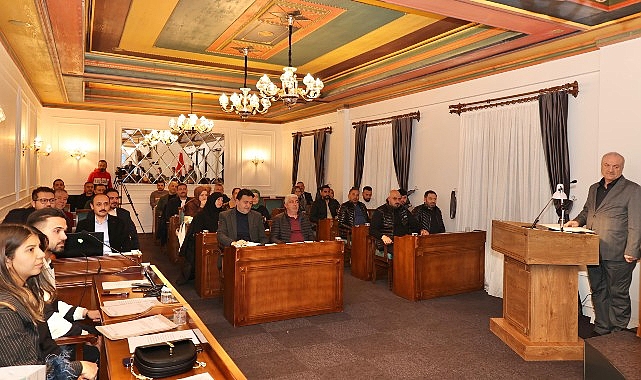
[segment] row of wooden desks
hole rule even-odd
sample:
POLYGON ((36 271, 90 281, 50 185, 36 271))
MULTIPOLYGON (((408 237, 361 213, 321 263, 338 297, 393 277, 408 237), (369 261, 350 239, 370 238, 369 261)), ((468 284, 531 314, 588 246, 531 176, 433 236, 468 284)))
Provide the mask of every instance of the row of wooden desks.
MULTIPOLYGON (((221 346, 196 313, 182 296, 169 282, 158 269, 152 266, 157 278, 157 283, 163 284, 169 288, 176 299, 177 303, 162 305, 143 315, 161 314, 171 318, 173 314, 173 309, 182 305, 187 309, 188 320, 187 324, 179 327, 178 329, 199 329, 207 342, 201 342, 202 351, 198 354, 198 360, 207 363, 205 367, 192 370, 167 379, 176 379, 207 372, 215 379, 245 379, 245 377, 221 346)), ((116 380, 127 379, 136 379, 124 365, 122 360, 130 357, 127 340, 123 339, 114 341, 104 338, 104 358, 101 362, 101 376, 106 369, 107 378, 116 380)), ((134 273, 124 273, 116 275, 100 275, 94 276, 94 284, 96 291, 97 301, 99 305, 108 300, 122 299, 122 296, 112 295, 106 295, 101 284, 108 281, 143 280, 139 267, 134 273)), ((123 317, 111 318, 101 311, 103 324, 109 324, 123 321, 123 317)), ((133 292, 129 291, 128 298, 143 297, 142 293, 133 292)), ((135 315, 129 320, 143 316, 135 315)))

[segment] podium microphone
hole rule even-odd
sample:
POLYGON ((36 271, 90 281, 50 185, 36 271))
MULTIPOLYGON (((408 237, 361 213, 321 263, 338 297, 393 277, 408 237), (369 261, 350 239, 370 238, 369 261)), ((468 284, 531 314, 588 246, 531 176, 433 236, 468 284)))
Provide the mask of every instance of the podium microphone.
POLYGON ((150 284, 150 289, 144 293, 145 296, 150 297, 156 297, 160 296, 161 292, 161 287, 159 287, 151 277, 147 267, 142 266, 142 265, 130 257, 126 255, 120 251, 112 247, 96 237, 85 230, 79 232, 90 237, 95 240, 99 242, 103 245, 108 248, 131 261, 138 267, 142 268, 143 274, 150 284))

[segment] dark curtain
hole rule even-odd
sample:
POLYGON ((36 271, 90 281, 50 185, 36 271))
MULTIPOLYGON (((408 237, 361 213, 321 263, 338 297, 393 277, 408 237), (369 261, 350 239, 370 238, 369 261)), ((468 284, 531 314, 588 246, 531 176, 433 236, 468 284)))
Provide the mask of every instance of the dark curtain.
POLYGON ((412 129, 412 123, 413 119, 409 116, 404 118, 396 118, 392 120, 393 153, 393 158, 395 171, 400 188, 407 189, 408 187, 410 160, 412 129))
POLYGON ((322 129, 314 131, 314 149, 315 165, 316 183, 318 188, 324 184, 325 172, 325 157, 326 135, 326 129, 322 129))
POLYGON ((298 132, 293 135, 293 153, 292 176, 292 186, 295 186, 297 179, 299 162, 302 137, 302 132, 298 132))
MULTIPOLYGON (((555 193, 557 184, 564 183, 564 189, 569 199, 570 189, 570 172, 569 157, 567 125, 568 109, 568 93, 564 91, 543 94, 538 96, 542 139, 551 191, 551 193, 555 193)), ((562 202, 556 200, 554 202, 558 215, 561 215, 562 202)), ((567 199, 564 203, 567 211, 566 216, 571 208, 573 202, 567 199)))
POLYGON ((353 186, 360 189, 361 182, 363 174, 364 161, 365 145, 367 130, 367 124, 360 124, 355 127, 355 146, 354 169, 354 182, 353 186))

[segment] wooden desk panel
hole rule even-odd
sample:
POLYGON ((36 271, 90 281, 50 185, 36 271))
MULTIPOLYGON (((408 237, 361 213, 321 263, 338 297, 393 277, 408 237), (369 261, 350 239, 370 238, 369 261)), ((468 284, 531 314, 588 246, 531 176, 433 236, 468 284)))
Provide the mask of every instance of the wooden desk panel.
POLYGON ((394 238, 393 292, 402 297, 413 301, 461 293, 483 289, 484 277, 485 231, 476 231, 474 232, 462 232, 435 234, 424 236, 403 236, 394 238))
POLYGON ((343 243, 336 241, 331 242, 287 244, 240 248, 226 248, 224 254, 224 304, 225 316, 229 322, 236 326, 268 322, 325 313, 343 311, 343 243))
MULTIPOLYGON (((199 328, 208 342, 202 344, 203 351, 198 354, 198 360, 206 362, 206 367, 192 370, 166 379, 178 379, 206 372, 216 379, 237 379, 241 380, 246 378, 238 368, 192 308, 154 265, 152 267, 157 276, 158 280, 170 288, 179 304, 169 304, 144 315, 146 316, 159 313, 169 317, 172 310, 180 304, 188 308, 188 324, 178 329, 199 328)), ((128 346, 126 339, 114 341, 105 338, 103 351, 106 359, 102 361, 106 367, 108 378, 115 380, 136 380, 129 370, 122 365, 122 359, 130 357, 128 346)), ((142 275, 139 273, 114 276, 95 276, 97 296, 101 303, 107 300, 119 299, 117 296, 102 295, 102 282, 111 281, 142 279, 142 275)), ((103 323, 107 324, 121 321, 123 318, 111 318, 102 313, 103 323)), ((129 292, 130 297, 142 297, 142 293, 129 292)), ((101 373, 105 369, 101 368, 101 373)))
POLYGON ((316 241, 328 241, 335 240, 336 237, 339 236, 338 225, 338 220, 331 218, 324 219, 320 219, 317 224, 317 235, 316 241))
POLYGON ((112 274, 123 270, 140 262, 140 255, 131 255, 131 260, 125 257, 119 256, 102 256, 70 258, 62 258, 53 260, 53 263, 56 276, 56 285, 58 297, 68 303, 74 305, 79 305, 89 309, 97 309, 97 305, 95 297, 95 289, 93 283, 93 276, 97 274, 112 274))
POLYGON ((221 252, 219 247, 216 233, 207 233, 201 232, 196 235, 195 264, 195 288, 198 295, 202 298, 209 298, 218 296, 222 293, 220 277, 217 265, 221 252))
POLYGON ((368 250, 367 237, 369 234, 369 225, 362 225, 351 228, 351 273, 353 276, 362 280, 371 280, 371 269, 372 265, 371 260, 371 253, 369 249, 368 250))
POLYGON ((178 215, 174 215, 169 218, 168 225, 167 238, 166 251, 169 258, 173 263, 177 263, 179 259, 179 249, 180 247, 178 238, 177 233, 178 228, 180 228, 180 219, 178 215))

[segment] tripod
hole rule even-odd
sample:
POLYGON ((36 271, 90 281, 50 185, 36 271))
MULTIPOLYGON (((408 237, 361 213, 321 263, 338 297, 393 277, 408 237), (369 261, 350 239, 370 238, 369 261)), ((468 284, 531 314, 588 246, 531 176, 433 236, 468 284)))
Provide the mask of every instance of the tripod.
MULTIPOLYGON (((127 204, 131 205, 131 207, 138 222, 141 229, 142 233, 145 233, 144 229, 141 222, 139 218, 139 215, 135 207, 130 195, 126 186, 122 181, 123 180, 117 178, 114 182, 115 187, 119 192, 121 195, 121 199, 123 191, 124 193, 127 197, 129 203, 127 204)), ((121 201, 121 205, 123 204, 121 201)))

